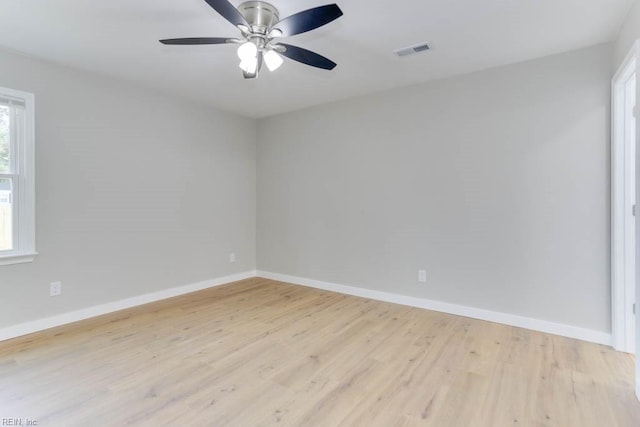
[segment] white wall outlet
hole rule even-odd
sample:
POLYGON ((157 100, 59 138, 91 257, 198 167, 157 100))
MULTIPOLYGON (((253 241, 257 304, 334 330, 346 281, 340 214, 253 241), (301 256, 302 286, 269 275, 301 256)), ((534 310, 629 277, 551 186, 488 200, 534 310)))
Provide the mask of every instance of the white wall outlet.
POLYGON ((62 294, 62 284, 59 280, 55 282, 51 282, 50 285, 50 296, 58 296, 62 294))
POLYGON ((231 263, 235 263, 236 259, 235 253, 230 253, 229 256, 229 262, 231 263))
POLYGON ((418 281, 422 283, 426 283, 427 279, 426 270, 419 270, 418 273, 418 281))

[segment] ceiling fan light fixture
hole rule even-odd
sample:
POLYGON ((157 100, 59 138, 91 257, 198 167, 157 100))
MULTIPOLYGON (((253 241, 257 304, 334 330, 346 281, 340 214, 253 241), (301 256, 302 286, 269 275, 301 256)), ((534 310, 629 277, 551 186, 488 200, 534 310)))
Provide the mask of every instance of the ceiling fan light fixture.
POLYGON ((281 37, 283 33, 280 29, 277 28, 273 28, 269 33, 269 37, 272 38, 274 38, 281 37))
POLYGON ((239 67, 248 74, 256 74, 257 70, 258 62, 257 57, 252 57, 254 58, 249 58, 241 60, 239 67))
POLYGON ((253 42, 249 41, 242 44, 238 47, 237 53, 242 62, 248 61, 252 59, 256 60, 258 51, 257 46, 253 42))
POLYGON ((284 62, 281 56, 273 50, 268 50, 264 55, 264 61, 270 71, 274 71, 278 69, 282 64, 284 62))
POLYGON ((237 51, 244 77, 248 79, 256 77, 264 62, 272 72, 282 65, 284 56, 294 61, 319 69, 332 70, 336 67, 336 63, 315 52, 303 48, 273 41, 277 38, 294 36, 319 28, 341 17, 343 13, 337 4, 329 4, 308 9, 280 19, 278 9, 272 5, 262 0, 247 0, 236 7, 228 0, 205 0, 208 5, 241 32, 241 38, 217 37, 195 37, 163 39, 159 42, 166 45, 206 45, 239 44, 237 51))

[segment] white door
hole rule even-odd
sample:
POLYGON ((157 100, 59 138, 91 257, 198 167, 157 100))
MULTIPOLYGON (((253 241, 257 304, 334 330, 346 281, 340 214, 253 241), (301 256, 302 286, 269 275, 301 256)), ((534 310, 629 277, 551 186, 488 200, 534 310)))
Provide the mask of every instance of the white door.
MULTIPOLYGON (((638 143, 640 136, 637 102, 640 98, 640 40, 638 40, 614 77, 612 83, 612 255, 612 329, 613 345, 617 350, 640 354, 640 304, 636 304, 640 296, 640 209, 636 209, 636 201, 640 201, 640 172, 640 151, 638 143)), ((636 357, 636 394, 640 400, 640 357, 636 357)))
POLYGON ((613 79, 612 92, 612 261, 612 321, 613 345, 617 350, 633 353, 640 347, 636 342, 636 317, 634 313, 634 304, 636 300, 637 265, 638 243, 636 222, 640 216, 635 216, 637 187, 636 158, 637 121, 635 115, 638 84, 637 83, 638 74, 636 70, 637 59, 635 47, 613 79))

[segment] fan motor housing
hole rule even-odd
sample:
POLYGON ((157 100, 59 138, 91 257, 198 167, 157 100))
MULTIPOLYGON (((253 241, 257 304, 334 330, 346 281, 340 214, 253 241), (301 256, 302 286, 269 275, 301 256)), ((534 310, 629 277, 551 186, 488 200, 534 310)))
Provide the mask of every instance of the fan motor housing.
POLYGON ((252 32, 265 34, 269 28, 279 22, 279 14, 276 7, 266 2, 258 1, 248 1, 239 5, 238 8, 239 12, 243 15, 251 27, 252 32))

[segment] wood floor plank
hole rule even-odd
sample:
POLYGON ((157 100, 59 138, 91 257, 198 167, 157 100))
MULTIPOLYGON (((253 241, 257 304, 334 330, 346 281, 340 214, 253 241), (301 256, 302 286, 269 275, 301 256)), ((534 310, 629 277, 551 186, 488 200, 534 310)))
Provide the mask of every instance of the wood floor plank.
POLYGON ((38 426, 275 426, 459 426, 463 427, 540 426, 576 427, 603 426, 636 427, 640 425, 640 404, 634 396, 633 357, 600 345, 487 322, 256 278, 162 301, 0 343, 0 417, 38 419, 38 426))

